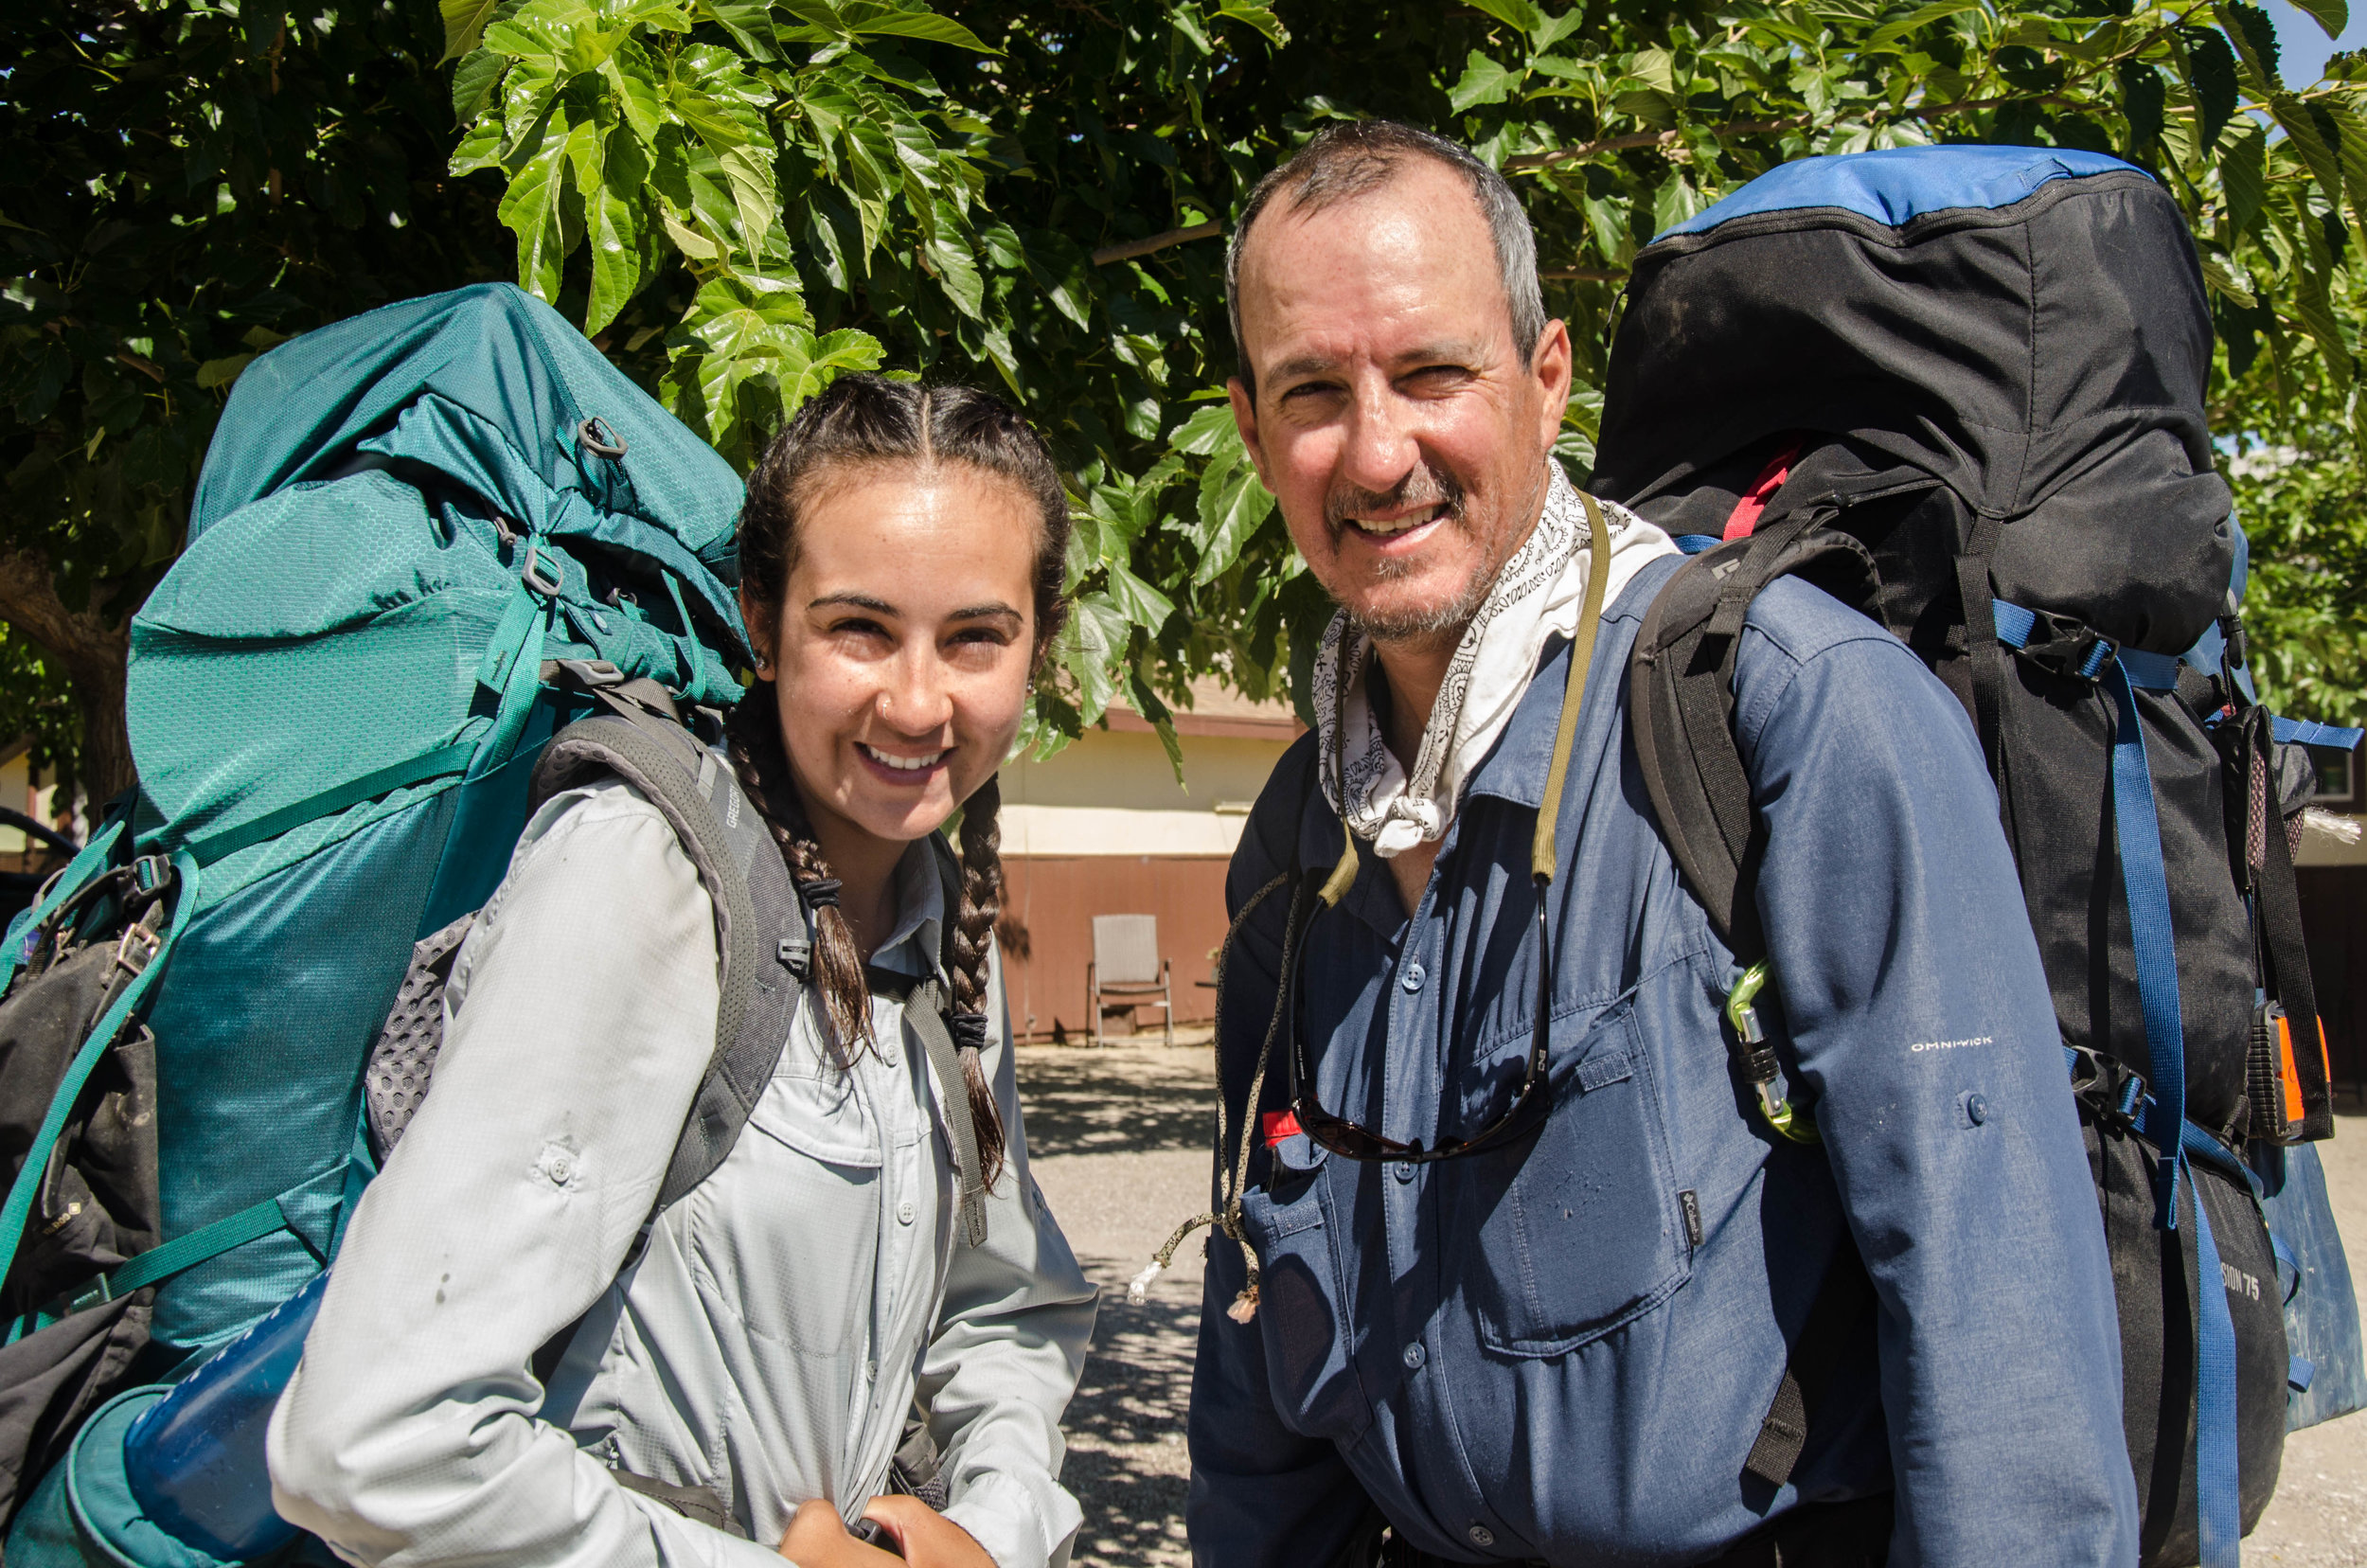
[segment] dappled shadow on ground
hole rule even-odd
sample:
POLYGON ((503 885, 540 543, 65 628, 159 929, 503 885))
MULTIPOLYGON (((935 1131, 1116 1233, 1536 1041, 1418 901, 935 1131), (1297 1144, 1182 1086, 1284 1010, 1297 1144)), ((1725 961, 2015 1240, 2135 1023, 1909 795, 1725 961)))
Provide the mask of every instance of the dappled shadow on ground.
POLYGON ((1022 1046, 1019 1069, 1029 1151, 1033 1158, 1085 1152, 1213 1148, 1213 1060, 1207 1046, 1162 1045, 1107 1047, 1022 1046))
POLYGON ((1085 1517, 1072 1561, 1105 1568, 1162 1568, 1189 1561, 1182 1516, 1189 1479, 1184 1426, 1198 1319, 1197 1295, 1169 1289, 1140 1308, 1128 1305, 1121 1289, 1105 1292, 1092 1354, 1063 1424, 1071 1444, 1062 1480, 1077 1496, 1085 1517))

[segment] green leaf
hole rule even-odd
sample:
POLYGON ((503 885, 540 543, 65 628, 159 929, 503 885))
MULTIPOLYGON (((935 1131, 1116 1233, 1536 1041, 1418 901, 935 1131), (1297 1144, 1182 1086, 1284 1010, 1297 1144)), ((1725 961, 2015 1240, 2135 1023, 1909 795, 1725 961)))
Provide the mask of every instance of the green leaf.
POLYGON ((549 303, 558 299, 563 262, 568 248, 563 205, 566 195, 569 130, 564 124, 562 112, 553 107, 550 125, 538 148, 511 172, 509 185, 497 211, 500 221, 517 236, 517 271, 520 286, 549 303))
POLYGON ((2247 71, 2254 78, 2255 90, 2265 97, 2284 90, 2279 74, 2279 47, 2272 20, 2258 7, 2234 0, 2223 0, 2217 8, 2222 23, 2222 28, 2247 71))
POLYGON ((1276 49, 1290 43, 1289 30, 1270 6, 1252 0, 1220 0, 1216 14, 1224 19, 1249 27, 1264 36, 1276 49))
POLYGON ((779 59, 769 0, 700 0, 698 13, 721 26, 749 55, 759 61, 770 62, 779 59))
POLYGON ((2225 37, 2216 30, 2190 26, 2177 30, 2185 46, 2191 87, 2201 120, 2199 150, 2206 154, 2216 146, 2221 130, 2234 116, 2240 98, 2236 59, 2225 37))
POLYGON ((1205 404, 1169 436, 1169 452, 1198 455, 1208 455, 1227 447, 1239 448, 1240 438, 1230 401, 1205 404))
POLYGON ((2249 231, 2264 204, 2266 189, 2266 134, 2256 125, 2234 140, 2218 159, 2221 183, 2228 199, 2232 230, 2238 235, 2249 231))
POLYGON ((453 98, 455 125, 467 126, 475 121, 491 100, 509 62, 489 50, 478 49, 464 58, 454 73, 453 98))
POLYGON ((1154 632, 1174 613, 1174 602, 1133 573, 1126 561, 1115 560, 1109 562, 1107 568, 1111 599, 1131 622, 1154 632))
POLYGON ((1474 49, 1469 53, 1465 74, 1449 94, 1450 108, 1460 115, 1478 105, 1503 103, 1518 78, 1500 63, 1474 49))
POLYGON ((1473 7, 1524 34, 1529 33, 1539 27, 1543 19, 1540 11, 1526 0, 1469 0, 1473 7))
POLYGON ((195 379, 201 388, 211 389, 233 384, 248 364, 257 356, 251 352, 205 361, 200 366, 195 379))
POLYGON ((985 54, 1000 56, 1004 51, 989 45, 966 27, 949 18, 924 10, 902 10, 850 5, 841 13, 849 31, 861 36, 897 36, 945 44, 985 54))
POLYGON ((1672 171, 1654 194, 1654 216, 1655 233, 1662 233, 1690 219, 1709 205, 1681 171, 1672 171))
POLYGON ((1869 51, 1886 48, 1935 23, 1958 15, 1984 9, 1979 0, 1937 0, 1937 2, 1921 6, 1906 16, 1879 27, 1866 40, 1863 47, 1869 51))
POLYGON ((2291 95, 2280 93, 2271 98, 2270 108, 2277 124, 2286 131, 2289 142, 2339 211, 2342 201, 2342 183, 2340 166, 2305 104, 2291 95))
POLYGON ((2290 0, 2294 7, 2311 16, 2320 26, 2329 39, 2339 40, 2347 26, 2347 0, 2290 0))
POLYGON ((462 58, 474 51, 489 21, 498 8, 500 0, 439 0, 439 10, 445 33, 445 52, 436 62, 438 66, 462 58))
POLYGON ((2255 298, 2251 290, 2238 280, 2219 258, 2205 253, 2201 258, 2201 270, 2209 287, 2236 305, 2248 311, 2255 308, 2255 298))
POLYGON ((780 378, 785 413, 792 413, 845 372, 875 370, 882 361, 882 347, 879 341, 864 331, 844 328, 812 341, 805 349, 802 360, 786 365, 780 378))
POLYGON ((648 161, 630 127, 621 126, 610 134, 600 182, 589 205, 588 223, 592 267, 592 282, 583 329, 588 336, 605 329, 648 281, 652 260, 647 197, 648 161))
POLYGON ((1192 573, 1194 586, 1205 585, 1232 567, 1246 543, 1274 509, 1274 498, 1258 478, 1237 437, 1232 448, 1212 460, 1203 473, 1199 494, 1199 561, 1192 573))

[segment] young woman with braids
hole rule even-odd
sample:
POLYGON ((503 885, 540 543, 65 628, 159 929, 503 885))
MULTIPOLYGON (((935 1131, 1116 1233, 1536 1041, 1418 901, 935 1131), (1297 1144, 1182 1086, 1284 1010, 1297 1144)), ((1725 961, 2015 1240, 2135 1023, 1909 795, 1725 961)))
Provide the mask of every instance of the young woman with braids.
POLYGON ((728 760, 778 844, 814 930, 810 987, 776 1071, 723 1166, 639 1234, 713 1045, 719 993, 713 905, 664 817, 620 780, 566 791, 539 811, 454 967, 434 1089, 357 1211, 302 1364, 276 1417, 270 1457, 278 1509, 357 1563, 657 1564, 792 1561, 806 1568, 860 1568, 897 1560, 847 1522, 927 1568, 1040 1568, 1065 1562, 1080 1512, 1059 1483, 1059 1416, 1075 1387, 1093 1321, 1093 1294, 1028 1175, 993 933, 1000 899, 995 772, 1016 737, 1029 681, 1059 621, 1068 512, 1052 459, 1022 419, 989 395, 851 375, 805 406, 750 479, 739 532, 741 596, 758 678, 728 723, 728 760), (891 1461, 917 1410, 939 1451, 942 1506, 888 1491, 891 1461), (943 991, 966 1084, 943 1095, 907 1007, 943 991), (966 1123, 988 1182, 983 1242, 965 1224, 955 1161, 966 1123), (556 1339, 564 1355, 540 1379, 535 1351, 556 1339), (938 831, 960 811, 957 856, 938 831))

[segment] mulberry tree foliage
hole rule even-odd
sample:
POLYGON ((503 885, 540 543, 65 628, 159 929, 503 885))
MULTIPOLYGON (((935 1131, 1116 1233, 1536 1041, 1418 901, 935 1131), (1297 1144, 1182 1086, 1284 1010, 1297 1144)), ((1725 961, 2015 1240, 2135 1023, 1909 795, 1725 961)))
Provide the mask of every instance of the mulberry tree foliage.
MULTIPOLYGON (((1039 696, 1035 739, 1050 746, 1122 701, 1163 723, 1192 675, 1215 671, 1254 696, 1290 693, 1328 612, 1241 450, 1221 393, 1234 365, 1222 294, 1223 236, 1255 180, 1328 120, 1382 114, 1456 134, 1510 175, 1536 223, 1550 307, 1573 323, 1579 374, 1559 452, 1584 476, 1625 270, 1649 238, 1779 162, 1805 155, 1949 141, 2056 145, 2110 152, 2153 171, 2189 216, 2221 339, 2213 413, 2243 443, 2330 452, 2367 432, 2355 355, 2367 293, 2355 281, 2367 205, 2367 62, 2337 56, 2322 81, 2287 80, 2268 14, 2234 0, 2162 5, 1849 0, 1781 5, 1470 0, 1456 6, 1301 0, 316 0, 312 12, 217 0, 28 0, 6 25, 20 58, 0 105, 15 156, 0 169, 0 243, 11 257, 0 328, 0 449, 12 491, 4 529, 68 587, 151 576, 171 553, 204 434, 243 356, 279 335, 387 298, 466 282, 491 263, 570 315, 619 364, 741 467, 801 401, 853 366, 1003 387, 1046 428, 1075 482, 1074 615, 1039 696)), ((2358 617, 2337 615, 2277 657, 2294 692, 2358 652, 2358 617)), ((2317 25, 2340 32, 2343 0, 2308 0, 2317 25)), ((0 548, 0 616, 20 619, 0 548)))
MULTIPOLYGON (((1560 453, 1583 475, 1622 279, 1639 247, 1766 169, 1799 156, 1954 140, 2062 146, 2114 153, 2156 173, 2189 215, 2223 341, 2221 401, 2274 426, 2304 418, 2367 432, 2355 366, 2360 307, 2349 278, 2367 198, 2367 63, 2338 57, 2327 81, 2287 82, 2274 26, 2256 7, 1982 4, 1646 5, 1474 0, 1466 8, 1145 0, 985 1, 951 16, 862 0, 446 1, 466 134, 455 168, 501 169, 523 282, 567 307, 740 463, 799 401, 853 365, 1000 383, 1053 429, 1078 484, 1070 581, 1079 602, 1039 716, 1047 743, 1120 700, 1161 718, 1192 673, 1216 668, 1253 695, 1285 692, 1328 611, 1245 458, 1220 394, 1233 363, 1222 301, 1222 235, 1254 180, 1327 119, 1386 114, 1455 134, 1513 178, 1538 227, 1550 304, 1574 324, 1579 372, 1560 453)), ((2292 658, 2319 660, 2358 633, 2338 625, 2292 658)), ((2340 0, 2307 7, 2331 35, 2345 21, 2340 0)))

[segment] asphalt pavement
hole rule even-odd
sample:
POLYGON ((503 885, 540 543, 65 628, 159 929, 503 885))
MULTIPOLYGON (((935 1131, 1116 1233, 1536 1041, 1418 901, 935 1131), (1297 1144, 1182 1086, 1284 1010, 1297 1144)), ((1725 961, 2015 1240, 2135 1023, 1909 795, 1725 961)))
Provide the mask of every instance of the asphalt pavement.
MULTIPOLYGON (((1064 1476, 1086 1515, 1073 1560, 1080 1568, 1179 1568, 1189 1561, 1181 1520, 1189 1473, 1184 1429, 1201 1295, 1203 1230, 1178 1248, 1173 1268, 1153 1281, 1145 1306, 1128 1305, 1125 1286, 1177 1224, 1207 1208, 1215 1102, 1212 1062, 1204 1029, 1178 1032, 1184 1043, 1023 1047, 1018 1063, 1028 1142, 1037 1179, 1090 1277, 1103 1289, 1099 1318, 1084 1378, 1065 1421, 1070 1446, 1064 1476)), ((2286 1568, 2367 1568, 2367 1412, 2289 1436, 2277 1495, 2243 1549, 2246 1562, 2286 1568)), ((2367 1114, 2342 1115, 2337 1138, 2319 1146, 2358 1287, 2367 1282, 2367 1114)))

